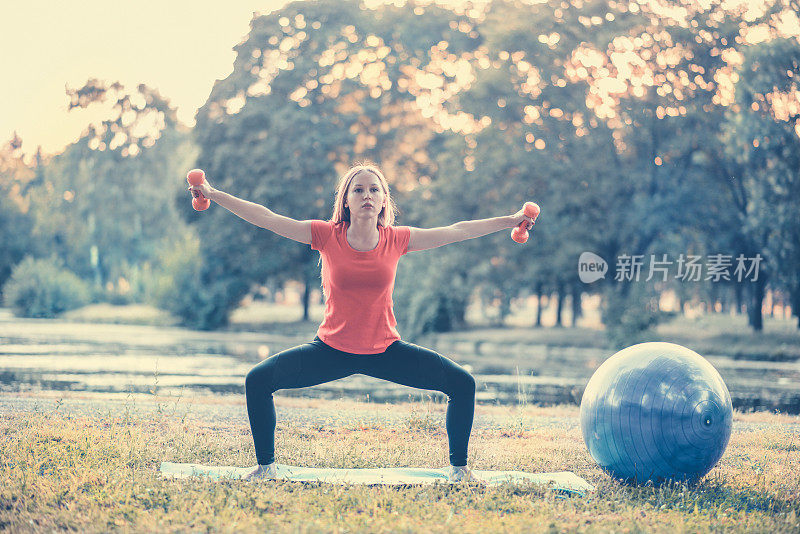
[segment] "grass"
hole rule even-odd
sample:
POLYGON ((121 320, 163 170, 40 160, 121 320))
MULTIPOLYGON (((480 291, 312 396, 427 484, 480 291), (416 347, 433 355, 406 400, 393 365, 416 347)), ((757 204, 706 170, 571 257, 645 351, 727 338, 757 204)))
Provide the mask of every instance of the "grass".
MULTIPOLYGON (((246 424, 223 421, 169 399, 164 399, 157 413, 140 414, 135 406, 117 415, 77 416, 60 409, 30 413, 5 413, 0 420, 0 529, 16 532, 63 530, 90 531, 251 531, 412 532, 491 531, 560 532, 564 531, 695 532, 797 532, 800 527, 800 454, 795 437, 782 423, 800 423, 797 417, 764 414, 736 414, 737 421, 770 423, 769 430, 736 431, 720 464, 698 486, 629 487, 611 480, 590 460, 577 427, 539 424, 543 416, 575 420, 577 407, 478 407, 478 412, 498 423, 472 433, 469 464, 481 469, 572 470, 598 486, 596 494, 583 498, 564 499, 537 486, 489 488, 433 486, 373 487, 284 482, 249 484, 238 481, 164 480, 157 475, 161 460, 229 465, 253 465, 252 439, 246 424), (519 425, 506 424, 517 418, 519 425)), ((411 466, 439 467, 446 463, 446 434, 439 424, 445 406, 426 402, 390 407, 335 400, 342 417, 333 425, 278 424, 278 461, 287 464, 338 467, 411 466), (368 411, 388 409, 406 414, 396 426, 366 424, 368 411)), ((332 401, 277 398, 279 411, 282 405, 324 406, 332 401)), ((224 401, 210 398, 208 407, 224 401)))
MULTIPOLYGON (((763 332, 753 332, 748 325, 746 316, 714 313, 693 318, 679 317, 658 325, 652 333, 652 341, 668 341, 689 347, 703 354, 727 355, 736 358, 760 360, 789 361, 800 359, 800 332, 795 318, 787 319, 765 316, 763 332)), ((524 343, 557 347, 606 347, 608 343, 601 325, 596 320, 599 316, 597 310, 587 309, 586 315, 595 319, 583 321, 580 326, 535 328, 531 326, 534 315, 534 309, 519 307, 514 309, 502 327, 490 326, 481 315, 492 311, 479 312, 473 305, 468 314, 468 330, 436 334, 442 337, 471 341, 485 341, 495 343, 524 343)), ((318 304, 311 305, 309 321, 303 321, 303 306, 274 304, 262 301, 254 301, 235 310, 231 315, 228 331, 254 331, 270 333, 290 333, 313 336, 322 319, 324 308, 318 304)), ((63 314, 60 318, 67 321, 76 322, 173 326, 179 323, 177 318, 162 310, 143 304, 116 305, 108 304, 93 304, 63 314)), ((548 308, 548 315, 555 313, 548 308)))
POLYGON ((795 319, 790 320, 765 317, 763 332, 755 332, 749 327, 745 316, 732 316, 725 314, 712 314, 691 319, 684 317, 679 317, 658 327, 655 333, 665 340, 692 347, 700 353, 726 355, 734 358, 767 361, 795 361, 800 359, 800 330, 795 319))
MULTIPOLYGON (((539 487, 352 487, 284 482, 249 484, 234 481, 164 480, 157 473, 161 460, 243 466, 255 463, 249 428, 165 397, 155 413, 143 414, 133 404, 125 413, 80 416, 56 410, 0 414, 0 530, 23 532, 62 530, 90 531, 282 531, 431 532, 470 531, 789 532, 800 532, 800 435, 786 424, 800 425, 799 417, 762 413, 735 414, 736 421, 767 426, 738 427, 720 464, 697 486, 627 487, 607 477, 589 457, 575 422, 577 406, 540 407, 528 404, 521 384, 517 407, 480 406, 476 409, 494 423, 472 433, 469 461, 475 468, 535 471, 571 470, 598 486, 598 493, 584 498, 564 499, 539 487), (573 422, 568 425, 544 424, 554 418, 573 422)), ((447 456, 442 404, 426 401, 394 406, 335 401, 339 416, 334 422, 297 424, 278 423, 278 462, 322 467, 445 466, 447 456), (372 410, 405 410, 399 426, 377 425, 362 416, 372 410)), ((764 333, 750 333, 744 317, 711 315, 692 319, 683 318, 658 326, 653 338, 680 343, 703 353, 767 359, 798 359, 800 335, 793 322, 766 318, 764 333)), ((594 328, 483 327, 476 323, 468 331, 443 334, 456 340, 600 348, 605 342, 604 331, 594 328)), ((299 309, 264 305, 236 312, 231 329, 313 334, 319 321, 301 322, 299 309)), ((156 310, 142 307, 98 305, 71 312, 65 319, 75 321, 172 325, 173 319, 156 310)), ((326 400, 277 398, 278 406, 294 403, 308 407, 331 407, 326 400)), ((202 402, 207 409, 230 400, 210 397, 202 402)))
MULTIPOLYGON (((713 355, 760 361, 800 361, 800 331, 793 320, 764 317, 764 331, 755 333, 748 325, 746 317, 723 314, 712 314, 695 318, 679 317, 659 325, 650 334, 650 341, 666 341, 689 347, 703 355, 713 355)), ((436 334, 437 338, 453 341, 468 341, 474 343, 488 342, 500 344, 513 344, 543 345, 559 347, 608 348, 608 343, 604 331, 596 328, 580 327, 543 328, 519 327, 489 328, 473 326, 467 330, 436 334)))
MULTIPOLYGON (((687 346, 700 353, 763 361, 794 361, 800 359, 800 330, 795 319, 764 317, 764 331, 755 333, 748 325, 746 316, 715 313, 691 318, 681 316, 659 325, 652 331, 652 341, 667 341, 687 346)), ((435 335, 439 337, 478 342, 507 343, 522 343, 560 347, 608 348, 608 341, 601 325, 597 321, 600 311, 587 309, 586 314, 590 318, 576 327, 531 327, 535 311, 529 308, 515 308, 502 327, 489 326, 474 308, 468 316, 468 329, 435 335)), ((236 310, 232 315, 230 328, 237 330, 270 331, 287 331, 312 335, 322 318, 323 308, 315 306, 311 308, 311 321, 303 322, 301 306, 282 306, 260 302, 236 310)), ((551 316, 555 310, 547 310, 551 316)))
MULTIPOLYGON (((658 326, 652 333, 652 341, 669 341, 689 347, 701 354, 730 356, 734 358, 765 361, 800 361, 800 330, 795 319, 764 317, 764 330, 758 333, 751 331, 744 315, 715 314, 700 315, 695 318, 679 317, 658 326)), ((466 341, 516 344, 521 343, 562 347, 607 348, 608 342, 601 325, 596 321, 599 311, 587 308, 586 315, 595 319, 585 321, 578 327, 556 327, 535 328, 531 327, 534 311, 529 308, 515 308, 502 327, 489 326, 480 313, 474 306, 470 310, 467 330, 437 334, 441 338, 466 341)), ((302 307, 298 305, 282 305, 256 301, 233 311, 227 330, 288 334, 313 337, 322 318, 325 309, 317 304, 311 306, 309 321, 302 321, 302 307)), ((94 304, 63 314, 61 318, 73 322, 132 324, 163 326, 175 326, 178 322, 177 318, 161 310, 145 305, 128 305, 94 304)), ((555 311, 548 309, 551 316, 555 311)))
POLYGON ((59 318, 71 322, 80 322, 114 324, 131 324, 161 326, 174 326, 178 324, 178 319, 169 313, 149 305, 139 304, 117 305, 106 303, 98 303, 89 305, 63 313, 59 318))

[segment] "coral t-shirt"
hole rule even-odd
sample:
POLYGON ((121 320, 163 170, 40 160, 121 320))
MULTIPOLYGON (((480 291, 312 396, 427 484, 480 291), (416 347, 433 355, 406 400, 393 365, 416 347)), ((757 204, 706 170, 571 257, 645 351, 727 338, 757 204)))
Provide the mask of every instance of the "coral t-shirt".
POLYGON ((346 234, 349 222, 334 223, 329 221, 311 220, 312 237, 311 248, 320 252, 322 263, 322 281, 325 298, 325 312, 323 321, 316 334, 326 344, 338 350, 356 354, 378 354, 383 352, 395 341, 400 339, 393 310, 392 294, 399 258, 408 252, 410 228, 406 226, 378 226, 379 240, 375 249, 367 251, 358 251, 352 248, 347 240, 346 234))

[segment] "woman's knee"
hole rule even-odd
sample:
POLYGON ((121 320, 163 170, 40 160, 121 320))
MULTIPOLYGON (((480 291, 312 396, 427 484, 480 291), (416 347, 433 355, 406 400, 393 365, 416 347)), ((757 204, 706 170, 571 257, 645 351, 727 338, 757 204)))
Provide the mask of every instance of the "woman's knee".
POLYGON ((452 375, 450 381, 451 388, 453 388, 455 394, 469 396, 474 396, 476 391, 476 382, 473 376, 468 372, 462 368, 459 367, 452 375))
POLYGON ((252 368, 245 377, 245 389, 256 389, 270 393, 282 389, 297 387, 296 383, 303 367, 302 360, 310 345, 307 344, 280 352, 264 360, 252 368))
POLYGON ((266 361, 260 363, 252 368, 247 374, 245 378, 245 392, 251 392, 257 390, 264 390, 269 389, 269 387, 272 382, 271 378, 272 374, 273 366, 268 364, 266 361))

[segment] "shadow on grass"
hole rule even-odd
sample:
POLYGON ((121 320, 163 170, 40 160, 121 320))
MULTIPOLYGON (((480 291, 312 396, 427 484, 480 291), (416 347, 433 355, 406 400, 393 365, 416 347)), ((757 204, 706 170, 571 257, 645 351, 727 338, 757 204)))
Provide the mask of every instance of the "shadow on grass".
POLYGON ((649 504, 655 509, 672 509, 682 511, 699 511, 714 512, 732 509, 738 512, 760 512, 772 514, 793 511, 800 514, 800 500, 782 495, 773 488, 735 487, 733 481, 727 481, 722 477, 713 477, 693 484, 673 482, 656 485, 648 484, 641 486, 628 485, 615 480, 608 480, 598 485, 597 494, 607 499, 621 498, 632 503, 649 504))

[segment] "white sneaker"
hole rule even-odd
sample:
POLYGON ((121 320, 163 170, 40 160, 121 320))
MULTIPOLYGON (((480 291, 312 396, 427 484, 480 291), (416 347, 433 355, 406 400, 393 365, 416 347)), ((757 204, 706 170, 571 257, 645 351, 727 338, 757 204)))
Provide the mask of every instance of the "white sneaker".
POLYGON ((277 471, 274 462, 266 466, 258 465, 252 469, 249 473, 242 477, 243 480, 253 481, 264 480, 273 480, 277 479, 277 471))
POLYGON ((474 483, 482 485, 486 485, 486 482, 475 475, 469 467, 465 466, 453 466, 451 465, 447 473, 449 483, 474 483))

